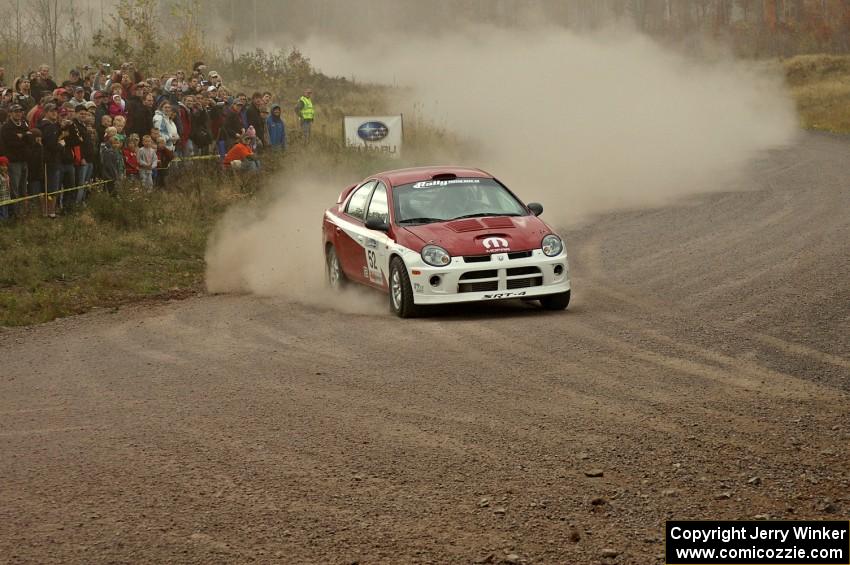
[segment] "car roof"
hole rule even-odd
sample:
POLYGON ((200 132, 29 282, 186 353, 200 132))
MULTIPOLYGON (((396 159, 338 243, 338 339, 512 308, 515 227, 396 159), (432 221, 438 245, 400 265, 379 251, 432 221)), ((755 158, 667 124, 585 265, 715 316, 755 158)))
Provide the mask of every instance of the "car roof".
POLYGON ((457 177, 470 178, 494 178, 490 174, 480 169, 474 168, 451 166, 427 166, 392 170, 379 173, 373 177, 381 177, 389 181, 392 186, 407 184, 423 180, 430 180, 436 175, 453 175, 457 177))

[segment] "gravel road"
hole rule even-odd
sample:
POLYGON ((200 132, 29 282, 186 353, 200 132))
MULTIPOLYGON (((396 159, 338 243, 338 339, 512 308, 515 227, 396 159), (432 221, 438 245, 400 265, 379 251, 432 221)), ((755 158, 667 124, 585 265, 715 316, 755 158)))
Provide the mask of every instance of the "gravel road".
POLYGON ((663 564, 663 526, 666 519, 846 518, 850 512, 850 199, 847 140, 823 135, 804 135, 797 145, 754 161, 747 179, 720 192, 657 209, 611 214, 568 232, 575 299, 566 313, 546 313, 523 303, 467 307, 408 322, 380 313, 356 315, 250 296, 205 296, 171 303, 138 305, 0 333, 0 563, 569 563, 663 564))

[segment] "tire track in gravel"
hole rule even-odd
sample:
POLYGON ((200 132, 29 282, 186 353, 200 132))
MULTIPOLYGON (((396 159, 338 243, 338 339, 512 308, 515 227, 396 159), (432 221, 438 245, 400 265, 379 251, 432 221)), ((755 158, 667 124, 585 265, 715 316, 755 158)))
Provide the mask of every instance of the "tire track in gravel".
POLYGON ((744 192, 714 194, 666 208, 611 214, 568 233, 575 287, 573 304, 567 313, 545 313, 521 302, 456 308, 404 322, 381 313, 356 315, 253 296, 214 296, 66 319, 40 327, 0 332, 0 346, 7 354, 0 380, 0 555, 8 562, 130 562, 465 563, 514 551, 529 563, 586 563, 598 560, 603 546, 622 551, 619 563, 661 564, 663 522, 669 518, 830 518, 826 504, 848 509, 850 408, 847 392, 849 337, 841 320, 848 265, 839 237, 848 226, 842 181, 847 142, 827 136, 804 136, 798 145, 755 162, 744 192), (602 478, 584 476, 591 467, 604 470, 602 478))

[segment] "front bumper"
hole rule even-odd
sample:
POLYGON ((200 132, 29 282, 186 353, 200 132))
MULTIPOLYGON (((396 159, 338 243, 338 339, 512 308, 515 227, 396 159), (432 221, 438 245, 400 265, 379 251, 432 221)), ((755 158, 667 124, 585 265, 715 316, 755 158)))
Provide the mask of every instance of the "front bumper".
POLYGON ((423 305, 471 302, 515 298, 533 298, 570 291, 569 266, 566 252, 554 257, 546 257, 541 249, 531 251, 530 257, 510 258, 508 253, 493 253, 489 261, 469 262, 462 257, 453 257, 451 263, 444 267, 433 267, 425 264, 417 254, 404 257, 413 290, 414 303, 423 305))

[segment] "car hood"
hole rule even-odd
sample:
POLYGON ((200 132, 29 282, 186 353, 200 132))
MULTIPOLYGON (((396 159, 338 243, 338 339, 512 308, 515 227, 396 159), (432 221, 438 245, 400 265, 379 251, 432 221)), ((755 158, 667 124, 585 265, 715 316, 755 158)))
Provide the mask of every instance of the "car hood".
POLYGON ((534 216, 521 216, 517 217, 495 216, 496 217, 473 218, 411 226, 407 226, 403 229, 414 235, 422 242, 417 251, 426 244, 435 244, 441 246, 454 256, 486 255, 492 253, 533 250, 540 247, 542 238, 552 231, 543 221, 534 216))

